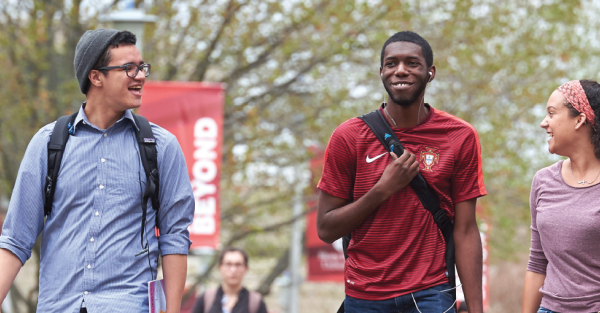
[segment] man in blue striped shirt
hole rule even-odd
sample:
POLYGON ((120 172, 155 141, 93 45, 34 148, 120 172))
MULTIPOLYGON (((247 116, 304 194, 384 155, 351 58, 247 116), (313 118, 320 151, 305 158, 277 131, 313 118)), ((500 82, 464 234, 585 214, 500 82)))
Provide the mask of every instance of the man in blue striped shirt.
POLYGON ((47 147, 55 122, 43 127, 31 140, 21 163, 0 240, 0 300, 4 300, 8 290, 20 268, 31 255, 31 250, 39 234, 42 233, 38 307, 36 312, 148 312, 147 282, 156 278, 159 250, 163 258, 163 267, 168 313, 179 312, 187 269, 187 254, 191 243, 187 229, 193 219, 194 201, 184 157, 176 138, 170 133, 157 125, 151 124, 157 147, 159 179, 159 210, 158 222, 160 237, 156 237, 154 232, 155 210, 149 200, 145 237, 150 251, 135 257, 143 248, 140 244, 141 204, 146 179, 134 130, 137 126, 130 110, 140 106, 146 76, 150 70, 135 45, 135 35, 126 31, 99 29, 85 33, 78 44, 75 55, 75 70, 81 90, 88 99, 80 108, 64 152, 54 195, 52 212, 44 222, 44 189, 47 172, 47 147))

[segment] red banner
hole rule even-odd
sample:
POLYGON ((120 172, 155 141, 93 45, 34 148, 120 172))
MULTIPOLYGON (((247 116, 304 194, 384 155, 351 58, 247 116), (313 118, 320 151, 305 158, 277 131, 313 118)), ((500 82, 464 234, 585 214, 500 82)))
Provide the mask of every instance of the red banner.
MULTIPOLYGON (((307 280, 311 281, 330 282, 335 282, 344 283, 344 268, 345 262, 341 239, 332 244, 328 244, 319 239, 316 226, 316 210, 307 214, 306 227, 306 246, 308 257, 308 275, 307 280)), ((311 152, 315 154, 310 163, 310 168, 312 175, 312 179, 311 184, 314 188, 314 194, 318 195, 319 191, 316 187, 323 168, 324 156, 324 152, 316 148, 310 148, 311 152)), ((314 200, 307 203, 307 207, 315 209, 317 202, 314 200)))
POLYGON ((332 244, 328 244, 320 240, 318 237, 316 226, 316 212, 314 211, 307 214, 306 233, 306 243, 308 258, 308 281, 331 282, 335 282, 344 283, 344 269, 345 261, 342 248, 341 239, 332 244))
POLYGON ((219 196, 219 185, 220 177, 222 136, 224 109, 224 92, 221 84, 213 84, 194 82, 167 82, 147 81, 144 87, 143 96, 143 103, 138 112, 150 121, 166 129, 176 136, 184 154, 195 199, 195 209, 194 220, 189 229, 193 248, 206 247, 215 249, 219 243, 220 221, 219 196))

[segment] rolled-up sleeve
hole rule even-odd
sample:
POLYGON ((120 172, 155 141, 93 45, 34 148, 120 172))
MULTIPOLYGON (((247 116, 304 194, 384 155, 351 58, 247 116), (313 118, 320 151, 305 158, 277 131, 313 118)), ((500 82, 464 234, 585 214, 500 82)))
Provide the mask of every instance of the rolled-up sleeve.
POLYGON ((548 262, 545 255, 541 244, 540 237, 537 226, 537 205, 541 186, 539 177, 539 173, 534 176, 532 184, 530 198, 531 224, 531 243, 529 259, 527 270, 533 272, 543 274, 545 275, 548 262))
POLYGON ((14 188, 10 199, 8 212, 0 236, 0 247, 10 251, 21 260, 23 265, 30 258, 32 249, 38 236, 42 232, 44 225, 44 206, 45 196, 43 192, 47 170, 47 145, 54 123, 52 123, 39 130, 30 141, 20 165, 14 188))
POLYGON ((162 255, 177 254, 187 254, 191 245, 188 228, 192 222, 194 213, 194 198, 184 156, 180 146, 175 136, 165 131, 164 146, 158 147, 159 179, 159 199, 160 203, 159 218, 159 227, 160 231, 159 246, 162 255))

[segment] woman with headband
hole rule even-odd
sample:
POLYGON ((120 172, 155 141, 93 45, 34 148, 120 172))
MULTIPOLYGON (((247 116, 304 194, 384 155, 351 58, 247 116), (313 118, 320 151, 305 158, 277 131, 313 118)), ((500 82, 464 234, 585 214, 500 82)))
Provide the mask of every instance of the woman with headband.
POLYGON ((530 198, 531 218, 531 245, 529 261, 525 278, 522 313, 587 313, 600 311, 600 117, 600 86, 596 81, 582 80, 565 83, 552 93, 547 103, 547 114, 540 126, 545 129, 549 136, 549 152, 569 158, 537 171, 533 179, 530 198))

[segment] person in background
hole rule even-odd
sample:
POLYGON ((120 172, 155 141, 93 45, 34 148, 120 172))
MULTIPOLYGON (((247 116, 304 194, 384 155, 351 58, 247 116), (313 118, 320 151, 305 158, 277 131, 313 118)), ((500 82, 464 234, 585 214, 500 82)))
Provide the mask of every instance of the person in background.
POLYGON ((229 247, 224 249, 221 253, 218 266, 222 279, 221 285, 216 289, 207 289, 198 299, 192 313, 267 313, 266 306, 261 295, 257 292, 247 290, 242 284, 243 279, 248 270, 248 255, 246 251, 240 248, 229 247))
POLYGON ((586 80, 575 80, 563 84, 552 93, 547 103, 547 113, 540 125, 549 134, 548 149, 550 153, 568 157, 538 171, 533 178, 530 199, 531 221, 531 244, 529 260, 524 284, 522 306, 522 313, 565 313, 600 312, 600 252, 598 245, 600 234, 600 178, 600 86, 596 81, 586 80))

